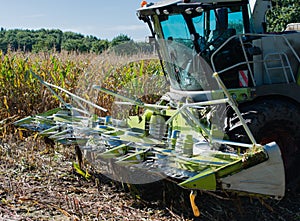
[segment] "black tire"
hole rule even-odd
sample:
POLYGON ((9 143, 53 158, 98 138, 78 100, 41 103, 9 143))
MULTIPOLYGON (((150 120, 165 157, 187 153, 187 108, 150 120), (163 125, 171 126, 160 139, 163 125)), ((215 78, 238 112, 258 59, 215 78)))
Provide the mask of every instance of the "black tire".
MULTIPOLYGON (((239 108, 246 122, 253 134, 257 142, 264 145, 273 141, 277 143, 281 150, 282 155, 285 167, 287 187, 293 189, 299 189, 300 173, 299 167, 300 163, 300 108, 297 104, 279 99, 270 98, 263 100, 259 100, 250 104, 244 105, 239 108)), ((245 135, 246 133, 235 114, 229 114, 227 120, 226 119, 227 125, 226 132, 230 139, 231 140, 245 142, 249 142, 249 138, 245 135)))

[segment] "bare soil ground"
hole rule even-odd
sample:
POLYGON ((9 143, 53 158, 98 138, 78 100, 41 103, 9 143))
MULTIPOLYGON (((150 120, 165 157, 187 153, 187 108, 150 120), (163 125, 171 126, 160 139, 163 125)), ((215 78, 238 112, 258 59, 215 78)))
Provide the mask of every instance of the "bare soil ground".
POLYGON ((262 200, 246 197, 229 196, 224 194, 220 195, 214 195, 210 193, 200 193, 197 199, 197 204, 201 212, 200 218, 194 218, 189 203, 188 192, 179 188, 167 181, 133 188, 113 182, 103 176, 94 173, 92 167, 87 167, 94 178, 87 180, 75 173, 72 168, 72 163, 75 159, 74 148, 57 145, 51 145, 40 138, 33 136, 25 138, 16 134, 10 134, 0 139, 0 220, 104 220, 300 220, 300 194, 287 192, 287 196, 282 201, 270 200, 262 200))

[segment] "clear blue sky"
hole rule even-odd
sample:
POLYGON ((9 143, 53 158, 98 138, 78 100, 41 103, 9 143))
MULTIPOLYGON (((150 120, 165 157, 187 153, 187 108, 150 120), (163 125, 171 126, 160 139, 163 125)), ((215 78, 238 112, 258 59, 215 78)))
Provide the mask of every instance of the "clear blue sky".
POLYGON ((57 0, 0 0, 1 5, 0 20, 0 27, 7 29, 13 29, 17 28, 24 29, 38 29, 42 28, 49 29, 59 29, 63 31, 71 31, 84 34, 85 35, 92 35, 102 39, 106 39, 110 40, 120 34, 125 34, 137 41, 143 41, 149 33, 147 25, 136 17, 136 9, 140 7, 141 0, 57 0))

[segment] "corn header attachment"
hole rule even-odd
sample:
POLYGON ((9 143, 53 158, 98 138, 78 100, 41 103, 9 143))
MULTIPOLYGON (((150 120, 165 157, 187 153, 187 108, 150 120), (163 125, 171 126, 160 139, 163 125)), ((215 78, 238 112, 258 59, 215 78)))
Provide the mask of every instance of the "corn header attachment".
MULTIPOLYGON (((119 181, 138 184, 148 183, 168 177, 182 187, 193 190, 222 191, 232 191, 247 194, 267 195, 279 199, 283 198, 285 191, 285 183, 284 168, 279 147, 274 142, 263 146, 257 144, 234 102, 216 72, 215 78, 223 90, 223 98, 194 103, 187 102, 174 104, 171 100, 163 99, 158 104, 147 104, 115 93, 95 85, 94 89, 114 95, 123 101, 119 105, 137 105, 144 108, 144 113, 140 116, 132 116, 125 119, 114 119, 109 116, 101 117, 91 114, 85 109, 83 104, 106 110, 61 88, 43 81, 36 76, 43 84, 53 91, 62 102, 62 106, 45 113, 19 120, 15 125, 39 132, 41 136, 45 136, 63 145, 78 145, 85 156, 101 173, 119 181), (252 143, 240 143, 226 140, 214 126, 209 124, 209 120, 204 119, 200 116, 214 109, 214 107, 225 103, 229 104, 236 113, 252 143), (65 103, 60 96, 55 93, 52 88, 59 89, 73 98, 80 108, 65 103)), ((191 200, 195 195, 191 194, 191 200)))

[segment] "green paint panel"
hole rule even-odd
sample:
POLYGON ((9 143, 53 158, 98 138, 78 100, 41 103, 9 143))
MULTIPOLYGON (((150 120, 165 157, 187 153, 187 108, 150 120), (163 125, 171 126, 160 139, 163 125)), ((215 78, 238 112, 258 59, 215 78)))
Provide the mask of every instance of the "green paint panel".
POLYGON ((181 186, 185 188, 192 189, 208 190, 212 191, 216 190, 216 179, 214 171, 210 169, 208 169, 208 170, 201 173, 179 184, 181 186))
POLYGON ((61 125, 58 125, 54 126, 46 130, 41 131, 40 134, 40 135, 45 136, 50 136, 54 134, 56 134, 60 131, 57 130, 61 127, 61 125))
POLYGON ((161 145, 164 143, 156 139, 151 139, 153 138, 146 137, 142 134, 138 135, 139 134, 135 135, 126 134, 118 136, 120 140, 128 142, 134 142, 139 144, 152 145, 161 145))
POLYGON ((140 162, 144 161, 145 153, 148 151, 144 150, 140 150, 140 151, 131 154, 122 158, 115 162, 118 164, 124 166, 129 166, 135 164, 142 163, 140 162))
POLYGON ((125 145, 123 144, 119 146, 118 146, 107 151, 99 155, 101 157, 105 159, 109 159, 121 156, 125 154, 126 154, 126 153, 128 149, 129 148, 125 145))
POLYGON ((142 129, 144 130, 145 124, 145 120, 143 117, 141 122, 141 118, 139 116, 132 116, 131 118, 130 116, 127 122, 129 126, 129 127, 133 128, 137 128, 142 129))
MULTIPOLYGON (((251 88, 238 88, 234 89, 228 89, 228 92, 234 97, 236 101, 241 102, 245 101, 245 99, 248 100, 250 100, 251 96, 251 88)), ((211 92, 213 93, 211 94, 213 99, 220 99, 225 98, 224 92, 221 90, 216 90, 211 92)))

